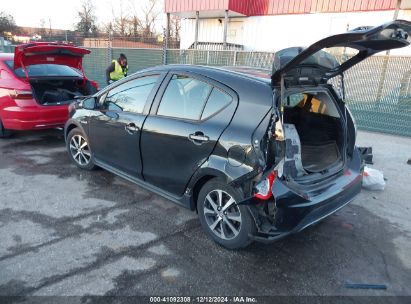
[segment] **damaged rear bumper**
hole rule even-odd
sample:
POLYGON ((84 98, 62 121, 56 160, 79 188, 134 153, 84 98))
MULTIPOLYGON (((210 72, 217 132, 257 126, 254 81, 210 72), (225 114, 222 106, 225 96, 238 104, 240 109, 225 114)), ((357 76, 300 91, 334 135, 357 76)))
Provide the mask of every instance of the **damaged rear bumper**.
POLYGON ((266 243, 274 242, 291 234, 297 233, 334 213, 349 203, 360 193, 362 185, 361 159, 357 150, 349 166, 342 175, 323 185, 312 186, 303 191, 294 187, 285 181, 279 179, 275 179, 272 189, 273 194, 277 211, 275 222, 271 227, 259 228, 257 235, 249 235, 254 240, 266 243))

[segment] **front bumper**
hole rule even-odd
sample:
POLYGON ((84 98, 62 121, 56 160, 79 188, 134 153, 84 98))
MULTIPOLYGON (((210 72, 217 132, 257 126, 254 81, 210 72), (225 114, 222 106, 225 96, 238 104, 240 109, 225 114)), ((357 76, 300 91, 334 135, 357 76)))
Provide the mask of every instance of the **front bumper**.
POLYGON ((353 157, 349 165, 345 170, 343 174, 323 184, 301 190, 301 188, 297 188, 285 181, 278 179, 275 180, 272 190, 277 210, 275 225, 271 227, 259 230, 257 234, 250 236, 254 240, 262 242, 272 242, 283 238, 291 234, 296 233, 325 218, 334 213, 349 203, 360 193, 362 185, 362 164, 359 152, 355 150, 353 157))

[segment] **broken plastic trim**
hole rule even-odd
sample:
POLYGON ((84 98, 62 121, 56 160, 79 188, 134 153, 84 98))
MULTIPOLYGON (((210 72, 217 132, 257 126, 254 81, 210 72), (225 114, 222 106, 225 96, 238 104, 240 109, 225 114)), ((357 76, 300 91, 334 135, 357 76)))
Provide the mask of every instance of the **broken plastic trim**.
POLYGON ((271 171, 266 178, 255 185, 255 190, 258 192, 254 193, 254 197, 259 199, 262 200, 267 200, 271 198, 272 196, 272 186, 275 179, 277 175, 277 171, 271 171))

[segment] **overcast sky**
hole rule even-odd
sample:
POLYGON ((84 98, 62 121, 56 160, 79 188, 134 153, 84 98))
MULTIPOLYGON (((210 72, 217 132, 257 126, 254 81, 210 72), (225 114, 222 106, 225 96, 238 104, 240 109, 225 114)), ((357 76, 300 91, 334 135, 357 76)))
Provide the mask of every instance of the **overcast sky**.
MULTIPOLYGON (((19 26, 39 27, 41 18, 45 20, 46 27, 49 27, 49 18, 51 22, 52 28, 72 30, 78 20, 77 16, 77 12, 81 6, 82 0, 1 0, 0 10, 12 15, 19 26)), ((92 0, 96 8, 96 13, 98 24, 105 23, 112 19, 112 9, 118 12, 120 0, 92 0)), ((147 4, 147 0, 122 0, 124 11, 129 11, 132 4, 138 9, 143 5, 147 4)), ((163 13, 163 0, 158 0, 159 4, 159 10, 163 13)), ((164 18, 160 18, 159 23, 162 23, 164 18)), ((159 28, 161 29, 161 24, 159 28)))

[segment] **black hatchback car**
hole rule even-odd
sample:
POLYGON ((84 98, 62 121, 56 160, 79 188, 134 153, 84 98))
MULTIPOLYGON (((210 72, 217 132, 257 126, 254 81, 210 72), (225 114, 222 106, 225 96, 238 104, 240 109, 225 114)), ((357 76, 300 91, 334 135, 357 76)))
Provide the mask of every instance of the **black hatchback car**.
POLYGON ((347 204, 360 192, 362 181, 362 160, 355 146, 356 130, 354 120, 344 102, 344 71, 377 52, 410 45, 411 22, 398 20, 378 27, 360 29, 326 38, 305 49, 291 48, 278 52, 274 61, 273 71, 266 76, 264 71, 239 68, 233 70, 187 65, 173 65, 156 67, 139 72, 113 84, 93 96, 78 101, 70 106, 70 118, 65 127, 65 135, 69 156, 78 167, 89 170, 97 166, 101 167, 197 212, 201 223, 208 235, 218 243, 228 248, 242 248, 255 240, 269 242, 299 231, 333 213, 347 204), (343 49, 345 55, 339 62, 332 54, 338 48, 343 49))

